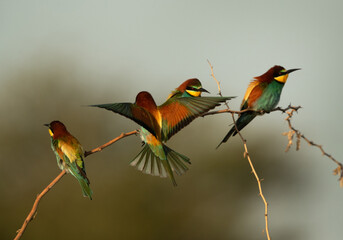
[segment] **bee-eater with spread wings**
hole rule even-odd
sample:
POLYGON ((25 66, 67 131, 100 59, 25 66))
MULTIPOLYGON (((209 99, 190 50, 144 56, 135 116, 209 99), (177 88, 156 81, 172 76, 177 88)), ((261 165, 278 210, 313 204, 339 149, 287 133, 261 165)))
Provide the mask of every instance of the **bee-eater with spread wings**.
POLYGON ((97 107, 104 108, 129 118, 142 126, 140 133, 142 139, 145 144, 142 150, 134 159, 130 164, 136 166, 139 170, 152 175, 158 175, 162 177, 169 175, 174 185, 176 184, 173 171, 180 175, 188 169, 185 163, 190 163, 189 158, 174 151, 161 142, 167 142, 167 140, 200 115, 214 108, 232 97, 200 97, 202 92, 207 92, 201 85, 199 79, 189 79, 172 92, 164 104, 157 106, 149 92, 141 92, 137 95, 135 103, 120 103, 93 105, 97 107))

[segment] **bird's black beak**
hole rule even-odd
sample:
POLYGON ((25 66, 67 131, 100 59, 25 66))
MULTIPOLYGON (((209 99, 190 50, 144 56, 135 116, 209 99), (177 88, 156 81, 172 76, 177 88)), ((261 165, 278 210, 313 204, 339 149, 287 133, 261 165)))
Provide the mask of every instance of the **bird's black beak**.
POLYGON ((302 70, 300 68, 296 68, 294 69, 290 69, 284 72, 284 76, 285 75, 298 70, 302 70))
POLYGON ((50 128, 50 124, 42 124, 45 126, 49 128, 50 128))
POLYGON ((210 92, 203 88, 201 88, 197 89, 201 92, 205 92, 210 93, 210 92))

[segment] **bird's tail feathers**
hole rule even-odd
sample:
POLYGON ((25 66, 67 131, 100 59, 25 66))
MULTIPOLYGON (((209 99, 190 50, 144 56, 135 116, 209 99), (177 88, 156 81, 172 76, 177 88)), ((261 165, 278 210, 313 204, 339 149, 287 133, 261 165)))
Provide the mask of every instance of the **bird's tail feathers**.
POLYGON ((238 132, 236 129, 236 128, 237 125, 237 129, 240 131, 258 115, 253 112, 245 112, 240 115, 241 116, 237 119, 236 124, 236 126, 235 125, 233 126, 223 139, 216 148, 220 148, 218 147, 223 143, 227 142, 227 141, 231 136, 235 136, 238 132))
POLYGON ((173 173, 174 172, 179 175, 181 175, 187 171, 188 169, 185 163, 190 164, 190 159, 183 155, 178 153, 166 146, 166 145, 162 144, 163 148, 166 158, 162 159, 154 154, 149 145, 145 144, 142 149, 135 158, 131 161, 130 165, 136 167, 140 171, 146 174, 149 174, 155 176, 165 177, 169 176, 172 181, 174 186, 177 186, 173 173))
POLYGON ((191 163, 189 158, 171 149, 167 146, 163 144, 163 147, 165 152, 167 156, 167 159, 169 162, 173 171, 180 175, 184 174, 188 169, 188 167, 184 164, 186 163, 191 164, 191 163))
POLYGON ((89 183, 86 179, 82 178, 78 178, 78 180, 82 189, 83 195, 85 197, 89 197, 90 200, 92 200, 92 195, 93 193, 90 187, 89 188, 89 183))
POLYGON ((91 201, 92 199, 92 195, 93 193, 90 187, 89 186, 90 183, 84 171, 77 166, 76 167, 76 163, 71 163, 69 166, 69 171, 78 181, 81 187, 82 191, 84 197, 88 197, 91 201))

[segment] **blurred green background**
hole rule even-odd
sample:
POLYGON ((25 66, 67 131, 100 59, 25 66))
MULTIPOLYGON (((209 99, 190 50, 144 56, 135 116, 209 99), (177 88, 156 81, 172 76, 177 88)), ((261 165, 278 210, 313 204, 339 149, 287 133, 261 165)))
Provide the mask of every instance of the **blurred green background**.
MULTIPOLYGON (((293 124, 311 139, 320 144, 338 160, 342 160, 341 136, 343 132, 341 126, 342 113, 341 106, 342 76, 343 30, 342 1, 127 1, 2 1, 0 3, 0 107, 1 111, 0 126, 0 212, 0 239, 12 239, 29 212, 36 196, 59 172, 54 155, 50 148, 49 134, 43 124, 57 119, 65 123, 70 132, 89 150, 106 142, 122 133, 138 128, 134 122, 104 110, 84 107, 89 104, 133 101, 138 91, 147 90, 152 94, 158 104, 162 103, 171 91, 188 78, 197 77, 213 96, 217 94, 217 87, 210 74, 207 58, 211 61, 225 96, 239 96, 231 102, 230 106, 237 110, 251 77, 260 75, 275 64, 302 70, 290 75, 282 95, 280 106, 286 106, 290 103, 304 107, 293 117, 293 124)), ((66 175, 42 200, 35 220, 30 223, 22 239, 264 239, 264 206, 258 194, 257 186, 247 161, 243 156, 243 148, 239 138, 232 138, 217 151, 216 146, 228 130, 232 121, 228 115, 222 114, 198 119, 171 139, 167 145, 192 159, 192 164, 186 175, 176 178, 179 186, 174 188, 169 180, 142 174, 127 164, 140 150, 141 142, 138 136, 127 137, 101 152, 86 158, 86 169, 95 195, 92 201, 82 197, 80 187, 73 177, 66 175)), ((288 130, 284 115, 278 112, 255 119, 243 132, 258 173, 263 180, 263 190, 269 204, 269 219, 270 233, 273 239, 341 239, 340 229, 343 222, 342 191, 331 172, 336 166, 321 155, 319 151, 303 142, 299 151, 284 152, 288 140, 280 134, 288 130)))

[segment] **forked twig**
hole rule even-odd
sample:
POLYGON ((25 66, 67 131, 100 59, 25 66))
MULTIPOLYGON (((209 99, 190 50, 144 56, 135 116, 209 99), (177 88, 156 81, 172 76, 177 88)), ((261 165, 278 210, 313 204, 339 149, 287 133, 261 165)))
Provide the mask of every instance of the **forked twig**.
POLYGON ((296 150, 300 150, 300 142, 301 138, 305 140, 309 145, 319 148, 322 154, 323 155, 330 159, 339 166, 333 171, 334 176, 335 175, 339 175, 339 178, 340 186, 343 187, 343 164, 337 160, 330 154, 324 151, 323 146, 315 143, 311 140, 304 136, 299 130, 294 128, 291 122, 291 119, 297 110, 293 109, 290 109, 292 110, 286 112, 288 116, 284 119, 287 121, 290 131, 284 133, 282 134, 288 137, 288 143, 285 151, 287 152, 290 148, 293 143, 293 139, 295 135, 296 137, 296 150))

